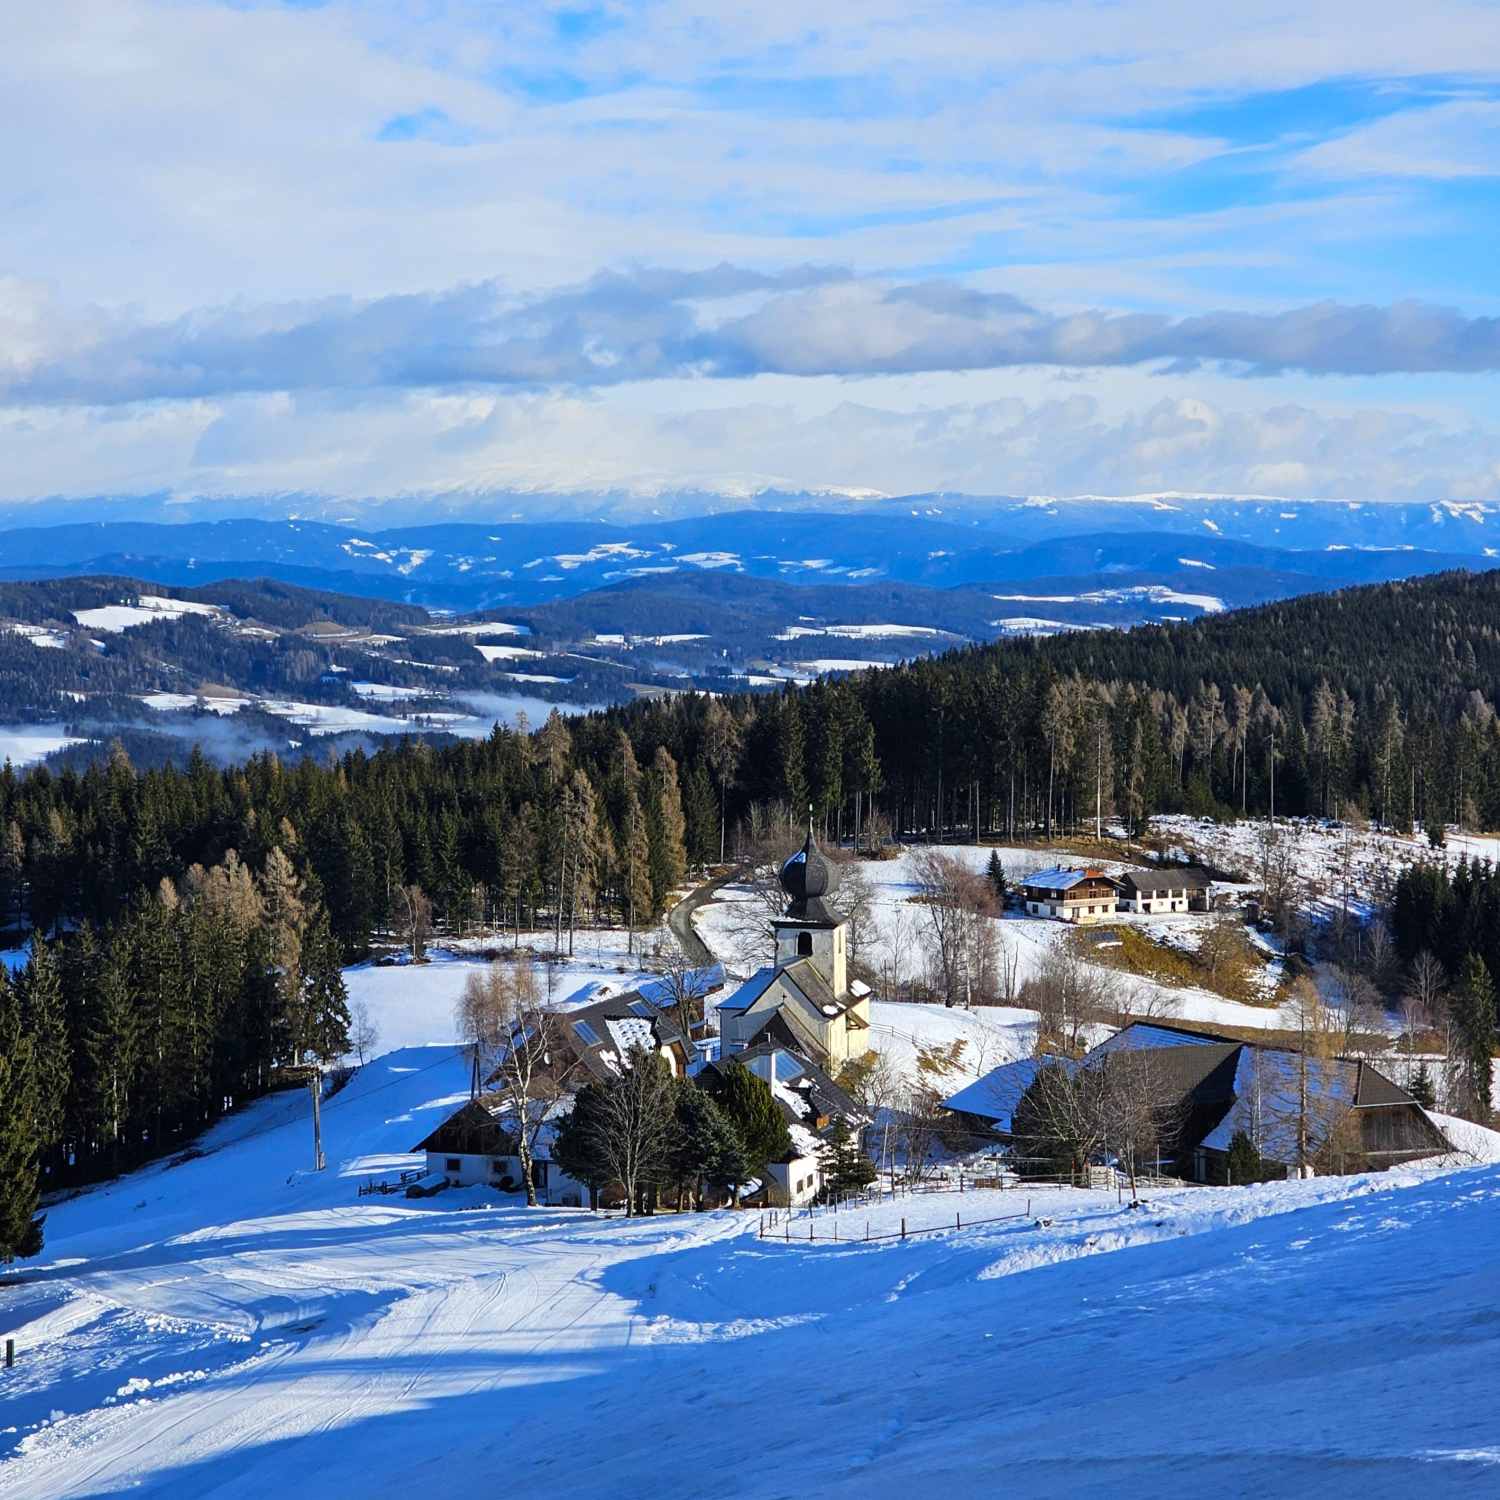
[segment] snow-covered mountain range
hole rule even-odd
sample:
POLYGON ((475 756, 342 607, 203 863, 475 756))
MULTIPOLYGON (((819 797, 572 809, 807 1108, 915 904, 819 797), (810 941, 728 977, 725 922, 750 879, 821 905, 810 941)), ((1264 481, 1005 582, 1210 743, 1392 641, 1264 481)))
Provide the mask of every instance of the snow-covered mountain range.
POLYGON ((181 585, 258 575, 341 592, 461 610, 538 604, 642 579, 719 573, 816 584, 906 583, 941 589, 993 583, 1027 584, 1031 593, 1078 597, 1108 586, 1211 595, 1227 607, 1340 585, 1414 575, 1455 566, 1485 566, 1500 554, 1500 506, 1152 497, 1132 499, 992 499, 932 495, 832 503, 828 497, 780 497, 775 505, 653 520, 578 519, 457 522, 384 528, 313 519, 159 522, 103 521, 17 528, 0 533, 0 581, 86 574, 116 574, 181 585))

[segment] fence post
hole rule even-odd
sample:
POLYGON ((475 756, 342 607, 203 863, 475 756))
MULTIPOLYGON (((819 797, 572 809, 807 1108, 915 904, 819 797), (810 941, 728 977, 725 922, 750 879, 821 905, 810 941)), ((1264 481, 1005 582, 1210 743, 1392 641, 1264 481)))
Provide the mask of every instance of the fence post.
POLYGON ((1028 1196, 1026 1214, 1029 1218, 1031 1214, 1031 1200, 1028 1196))
POLYGON ((902 1217, 901 1222, 901 1238, 903 1241, 906 1237, 906 1221, 905 1217, 902 1217))
POLYGON ((5 1342, 5 1366, 8 1370, 14 1366, 14 1353, 15 1347, 13 1338, 7 1338, 5 1342))
POLYGON ((864 1237, 867 1242, 869 1239, 869 1222, 867 1219, 865 1226, 865 1230, 864 1237))
POLYGON ((956 1212, 955 1217, 955 1226, 956 1230, 961 1229, 961 1213, 956 1212))
POLYGON ((784 1239, 789 1242, 790 1232, 790 1215, 784 1222, 784 1239))
POLYGON ((809 1222, 809 1235, 808 1237, 810 1242, 813 1240, 814 1236, 812 1220, 810 1215, 809 1222))

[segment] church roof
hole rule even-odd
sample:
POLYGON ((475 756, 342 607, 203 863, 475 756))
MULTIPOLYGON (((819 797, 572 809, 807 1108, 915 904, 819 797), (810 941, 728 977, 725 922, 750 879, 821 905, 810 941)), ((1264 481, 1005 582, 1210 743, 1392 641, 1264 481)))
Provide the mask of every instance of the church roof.
POLYGON ((772 966, 764 966, 740 986, 728 999, 721 1002, 717 1008, 722 1011, 745 1011, 764 993, 776 976, 777 970, 772 966))

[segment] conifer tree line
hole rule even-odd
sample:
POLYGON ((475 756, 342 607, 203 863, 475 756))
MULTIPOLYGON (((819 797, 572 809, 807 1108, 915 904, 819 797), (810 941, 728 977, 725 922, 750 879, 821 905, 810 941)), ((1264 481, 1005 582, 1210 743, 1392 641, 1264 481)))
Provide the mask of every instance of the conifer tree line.
POLYGON ((1457 1111, 1485 1123, 1493 1110, 1492 1060, 1496 1038, 1497 1004, 1494 977, 1500 970, 1500 873, 1490 861, 1464 859, 1454 869, 1435 861, 1409 866, 1397 879, 1391 910, 1391 930, 1397 953, 1408 964, 1407 1005, 1413 1021, 1442 1035, 1450 1076, 1444 1080, 1444 1095, 1457 1111))
POLYGON ((277 1070, 331 1062, 349 1050, 349 1018, 339 952, 313 878, 299 874, 294 836, 288 824, 254 873, 230 850, 218 865, 190 865, 179 883, 164 876, 101 927, 87 921, 57 938, 33 933, 25 963, 12 974, 0 967, 0 1256, 33 1254, 40 1245, 37 1203, 40 1193, 125 1170, 184 1143, 235 1105, 265 1092, 277 1070))

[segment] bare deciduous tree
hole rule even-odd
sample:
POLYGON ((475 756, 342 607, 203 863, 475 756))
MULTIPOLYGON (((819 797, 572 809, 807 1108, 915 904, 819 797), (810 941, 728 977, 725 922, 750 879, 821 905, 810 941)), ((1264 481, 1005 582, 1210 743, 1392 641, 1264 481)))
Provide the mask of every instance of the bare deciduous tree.
POLYGON ((1021 1004, 1038 1012, 1037 1053, 1062 1052, 1074 1057, 1082 1053, 1086 1026, 1096 1022, 1112 1023, 1119 1012, 1122 989, 1115 973, 1084 961, 1068 944, 1059 942, 1050 949, 1021 989, 1021 1004))
POLYGON ((708 976, 702 968, 693 965, 675 941, 668 934, 662 933, 657 936, 647 956, 648 965, 657 977, 662 992, 659 1005, 673 1012, 686 1043, 692 1036, 694 1027, 705 1019, 705 1007, 708 990, 708 976))
POLYGON ((542 1128, 556 1111, 561 1094, 560 1081, 549 1070, 555 1018, 544 1004, 534 965, 528 956, 509 962, 493 962, 486 970, 470 973, 456 1007, 455 1021, 460 1036, 475 1049, 481 1071, 503 1102, 504 1111, 512 1123, 528 1206, 537 1203, 534 1174, 535 1147, 542 1128))
POLYGON ((365 1064, 373 1053, 379 1039, 379 1029, 370 1015, 368 1004, 361 1000, 350 1005, 350 1026, 349 1030, 350 1048, 361 1065, 365 1064))
POLYGON ((971 870, 959 857, 934 846, 919 851, 913 861, 913 873, 921 889, 920 920, 930 982, 948 1005, 983 1003, 993 999, 997 989, 993 918, 996 914, 994 891, 984 874, 971 870))
POLYGON ((639 1211, 644 1190, 659 1179, 676 1126, 672 1080, 665 1062, 657 1055, 639 1047, 622 1060, 620 1077, 606 1088, 599 1108, 591 1118, 590 1128, 600 1159, 624 1189, 627 1217, 639 1211))
POLYGON ((398 889, 392 917, 413 962, 419 962, 425 957, 426 945, 432 934, 432 910, 430 901, 419 885, 409 884, 398 889))

